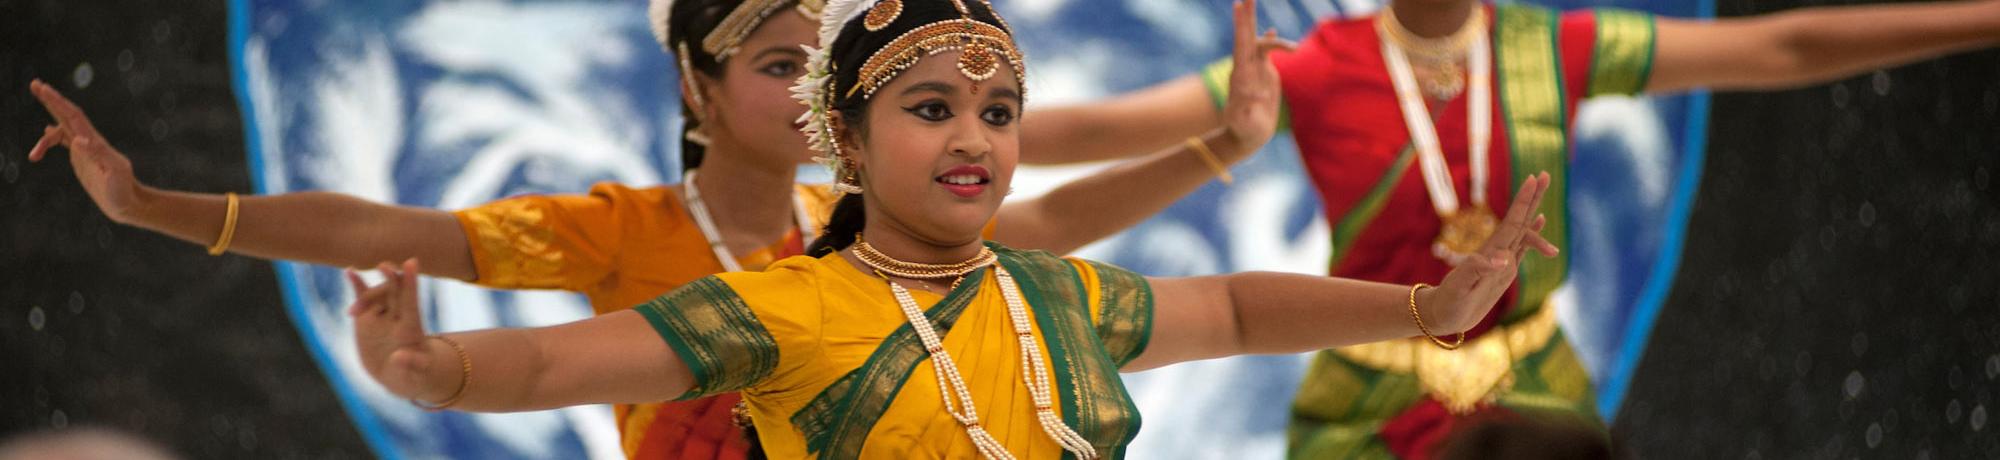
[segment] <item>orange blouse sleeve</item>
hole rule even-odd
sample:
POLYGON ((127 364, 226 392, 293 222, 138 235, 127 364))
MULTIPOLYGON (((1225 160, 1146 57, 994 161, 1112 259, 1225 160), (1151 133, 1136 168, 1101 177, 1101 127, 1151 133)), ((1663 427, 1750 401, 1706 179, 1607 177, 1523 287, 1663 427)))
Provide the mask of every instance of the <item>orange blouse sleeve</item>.
POLYGON ((476 284, 489 287, 516 289, 555 289, 582 291, 603 281, 615 269, 618 250, 632 230, 643 225, 643 211, 664 194, 662 189, 634 189, 616 184, 603 183, 593 186, 588 195, 532 195, 510 198, 455 212, 469 244, 477 272, 476 284))

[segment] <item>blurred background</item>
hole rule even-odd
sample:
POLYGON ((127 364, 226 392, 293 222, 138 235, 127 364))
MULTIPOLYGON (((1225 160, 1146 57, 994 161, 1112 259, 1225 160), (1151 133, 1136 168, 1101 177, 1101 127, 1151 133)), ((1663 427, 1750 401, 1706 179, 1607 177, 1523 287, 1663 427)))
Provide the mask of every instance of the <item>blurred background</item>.
MULTIPOLYGON (((150 186, 199 192, 332 190, 380 201, 454 209, 520 193, 577 192, 602 179, 647 186, 677 176, 679 114, 673 67, 646 30, 643 1, 319 1, 147 2, 0 0, 0 245, 0 438, 83 426, 132 432, 187 458, 602 458, 617 451, 606 408, 505 415, 429 414, 388 396, 357 370, 338 308, 351 299, 330 268, 206 254, 198 247, 111 222, 95 209, 62 160, 29 165, 24 158, 48 118, 24 89, 33 77, 51 82, 83 106, 150 186)), ((1572 210, 1577 219, 1571 286, 1560 295, 1563 320, 1598 385, 1600 408, 1625 452, 1640 458, 1997 458, 2000 440, 1989 420, 2000 376, 2000 240, 2000 53, 1984 50, 1787 92, 1593 100, 1578 113, 1572 210)), ((1220 0, 998 1, 1030 57, 1030 106, 1086 102, 1187 74, 1227 53, 1227 4, 1220 0)), ((1082 253, 1158 276, 1256 269, 1324 273, 1330 239, 1289 138, 1281 137, 1237 170, 1236 186, 1211 185, 1151 221, 1082 253)), ((1198 362, 1127 376, 1147 420, 1132 458, 1279 458, 1289 403, 1305 358, 1272 356, 1198 362)), ((434 326, 446 330, 549 324, 586 316, 583 299, 567 294, 488 291, 435 279, 425 283, 434 326)), ((1548 2, 1555 7, 1618 6, 1677 16, 1735 16, 1832 2, 1660 1, 1548 2)), ((1320 19, 1373 12, 1373 0, 1266 0, 1263 22, 1295 38, 1320 19)), ((1097 166, 1026 170, 1019 189, 1029 196, 1097 166)))

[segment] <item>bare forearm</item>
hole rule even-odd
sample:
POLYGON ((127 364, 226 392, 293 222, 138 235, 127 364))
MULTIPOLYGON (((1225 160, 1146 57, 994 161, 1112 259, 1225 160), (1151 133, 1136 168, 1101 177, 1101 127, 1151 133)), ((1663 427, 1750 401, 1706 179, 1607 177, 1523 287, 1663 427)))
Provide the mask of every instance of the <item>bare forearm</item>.
MULTIPOLYGON (((1061 186, 1038 198, 1002 206, 995 238, 1012 246, 1047 250, 1056 253, 1066 253, 1142 222, 1218 176, 1218 171, 1197 151, 1183 144, 1147 157, 1125 162, 1061 186)), ((1217 127, 1201 137, 1224 166, 1254 153, 1254 146, 1247 146, 1217 127)))
POLYGON ((1038 109, 1023 117, 1022 162, 1029 164, 1067 164, 1121 158, 1171 147, 1189 136, 1199 135, 1223 123, 1219 111, 1210 101, 1206 88, 1197 76, 1187 76, 1133 93, 1106 100, 1049 109, 1038 109))
MULTIPOLYGON (((467 243, 454 216, 438 210, 383 205, 335 193, 303 192, 280 195, 240 197, 236 229, 228 250, 261 258, 293 260, 343 267, 371 266, 377 262, 420 258, 426 274, 469 280, 476 275, 467 243)), ((223 195, 191 193, 142 188, 138 205, 118 218, 123 223, 151 230, 203 246, 215 244, 226 221, 227 199, 223 195)))
POLYGON ((1408 316, 1410 286, 1319 276, 1263 272, 1253 272, 1226 276, 1228 294, 1234 309, 1238 348, 1234 354, 1292 353, 1409 337, 1420 334, 1408 316))
POLYGON ((462 346, 466 353, 463 362, 456 351, 441 340, 430 340, 427 350, 431 364, 425 374, 429 383, 423 394, 413 395, 414 399, 435 403, 449 398, 462 386, 465 392, 452 407, 459 410, 479 412, 509 412, 539 410, 588 403, 584 400, 566 404, 546 398, 539 400, 535 397, 541 384, 539 377, 545 374, 547 357, 526 332, 519 329, 492 329, 444 335, 462 346), (468 371, 465 362, 472 363, 468 371))
MULTIPOLYGON (((1144 354, 1121 370, 1134 371, 1180 362, 1248 354, 1294 353, 1420 335, 1407 315, 1409 286, 1318 276, 1264 272, 1247 272, 1220 276, 1150 279, 1156 304, 1152 339, 1144 354)), ((1418 301, 1425 314, 1437 307, 1430 288, 1420 292, 1418 301)), ((1432 324, 1433 333, 1455 332, 1458 325, 1432 324)))
POLYGON ((1663 20, 1658 31, 1659 61, 1649 91, 1669 91, 1701 86, 1723 89, 1778 89, 1814 84, 1872 70, 2000 43, 2000 2, 1986 1, 1810 8, 1757 17, 1721 20, 1711 24, 1663 20))
POLYGON ((688 370, 638 314, 628 311, 554 327, 515 329, 498 329, 446 334, 464 348, 472 370, 467 374, 456 351, 442 341, 432 339, 427 349, 431 359, 424 392, 415 399, 434 402, 449 398, 467 375, 471 377, 454 409, 481 412, 505 412, 539 410, 587 404, 652 402, 670 399, 686 391, 694 383, 688 370))

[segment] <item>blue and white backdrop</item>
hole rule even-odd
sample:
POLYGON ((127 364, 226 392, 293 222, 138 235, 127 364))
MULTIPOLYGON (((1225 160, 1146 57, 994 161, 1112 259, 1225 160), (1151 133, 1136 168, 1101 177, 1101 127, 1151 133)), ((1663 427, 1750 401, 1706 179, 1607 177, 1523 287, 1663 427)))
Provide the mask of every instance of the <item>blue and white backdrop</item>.
MULTIPOLYGON (((674 66, 649 35, 643 0, 541 1, 232 0, 232 54, 255 182, 260 194, 324 189, 397 204, 457 209, 516 194, 580 192, 599 180, 649 186, 677 176, 678 98, 674 66)), ((1682 232, 1699 173, 1706 115, 1705 94, 1675 97, 1602 99, 1585 104, 1574 129, 1572 284, 1559 291, 1561 317, 1597 383, 1602 414, 1614 414, 1677 265, 1682 232)), ((359 368, 342 308, 352 298, 335 268, 280 262, 277 266, 290 313, 365 439, 384 458, 616 458, 620 455, 608 407, 586 407, 522 414, 425 413, 386 393, 359 368)), ((1228 8, 1224 0, 994 0, 1016 29, 1030 59, 1031 105, 1077 103, 1128 91, 1192 72, 1228 52, 1228 8)), ((1084 250, 1084 255, 1156 275, 1187 275, 1258 269, 1324 274, 1332 241, 1290 139, 1282 136, 1236 170, 1236 187, 1208 186, 1151 221, 1084 250)), ((1290 397, 1304 369, 1304 356, 1267 356, 1192 363, 1126 376, 1147 421, 1132 453, 1133 458, 1280 458, 1290 397)), ((430 324, 443 330, 551 324, 583 318, 590 312, 582 297, 564 292, 490 291, 451 281, 424 281, 430 324)), ((1299 37, 1318 19, 1374 12, 1380 0, 1267 0, 1260 4, 1263 22, 1289 37, 1299 37)), ((1612 5, 1677 16, 1712 17, 1713 0, 1549 0, 1546 5, 1564 8, 1612 5)), ((1031 196, 1097 166, 1025 170, 1016 189, 1031 196)))

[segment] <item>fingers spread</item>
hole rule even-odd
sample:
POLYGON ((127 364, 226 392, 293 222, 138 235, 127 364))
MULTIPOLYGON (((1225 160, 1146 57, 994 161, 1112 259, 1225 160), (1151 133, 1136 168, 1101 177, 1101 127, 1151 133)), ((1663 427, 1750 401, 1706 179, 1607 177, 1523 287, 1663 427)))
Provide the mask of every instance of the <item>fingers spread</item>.
POLYGON ((42 103, 51 116, 66 127, 73 129, 76 134, 89 136, 95 133, 94 129, 80 108, 63 96, 51 86, 38 80, 31 84, 31 91, 42 103))
POLYGON ((1560 253, 1560 249, 1556 246, 1538 234, 1530 234, 1527 243, 1525 247, 1532 247, 1540 254, 1545 257, 1555 257, 1560 253))
POLYGON ((383 284, 358 293, 352 313, 356 315, 381 315, 386 308, 385 299, 394 292, 393 287, 388 283, 383 284))
POLYGON ((30 162, 39 162, 46 154, 47 150, 63 144, 64 140, 64 131, 54 125, 45 127, 44 133, 37 141, 29 153, 28 158, 30 162))
POLYGON ((1529 232, 1529 216, 1535 215, 1535 211, 1548 184, 1546 173, 1528 177, 1523 183, 1506 212, 1505 217, 1498 225, 1495 232, 1487 241, 1487 249, 1494 250, 1509 251, 1521 241, 1522 236, 1529 232))
POLYGON ((361 313, 366 303, 361 300, 363 294, 369 290, 364 280, 362 280, 358 274, 351 269, 343 269, 344 275, 357 297, 355 302, 351 306, 347 313, 351 316, 355 316, 361 313))

